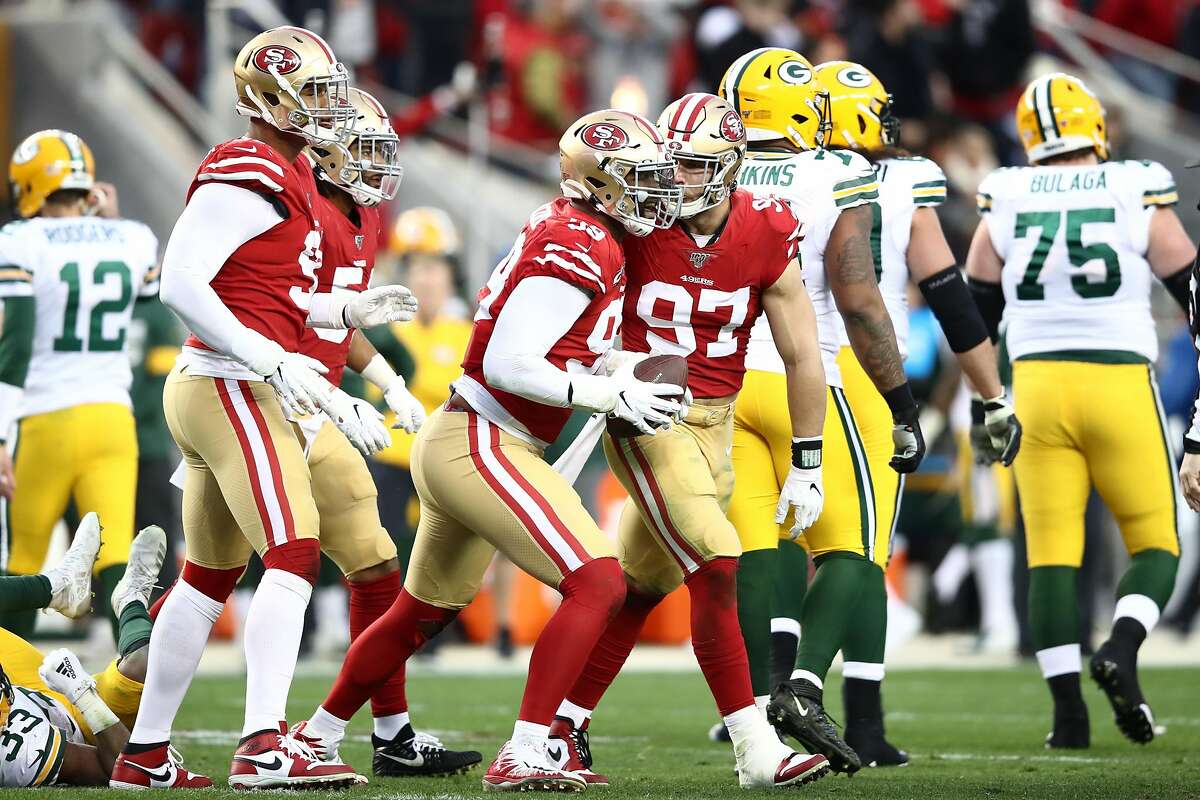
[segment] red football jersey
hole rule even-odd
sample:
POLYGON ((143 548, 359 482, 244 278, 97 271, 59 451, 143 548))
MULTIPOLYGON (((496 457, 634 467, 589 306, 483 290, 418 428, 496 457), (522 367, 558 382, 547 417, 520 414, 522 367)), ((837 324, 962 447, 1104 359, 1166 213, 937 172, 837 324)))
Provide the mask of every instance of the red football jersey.
POLYGON ((745 370, 744 361, 749 331, 761 311, 761 293, 776 282, 796 255, 801 236, 801 223, 787 202, 770 196, 757 197, 744 190, 736 190, 731 197, 731 211, 724 227, 703 248, 678 222, 667 230, 656 230, 646 237, 629 237, 625 242, 628 282, 623 315, 622 349, 634 352, 656 351, 688 357, 688 385, 696 398, 724 397, 740 390, 745 370))
MULTIPOLYGON (((261 195, 280 210, 281 222, 237 248, 210 283, 220 299, 242 324, 274 341, 290 352, 298 352, 304 335, 310 295, 317 284, 315 274, 321 263, 321 227, 312 205, 316 191, 311 164, 305 156, 290 162, 266 143, 242 137, 218 145, 206 154, 187 192, 188 199, 203 184, 217 181, 237 185, 261 195)), ((194 335, 189 335, 186 345, 210 349, 194 335)))
POLYGON ((533 276, 552 276, 578 287, 591 297, 591 302, 570 330, 551 349, 546 358, 557 367, 569 372, 592 373, 602 368, 601 359, 609 351, 620 328, 621 307, 625 289, 624 256, 621 245, 590 215, 574 208, 568 199, 560 198, 534 211, 507 256, 496 268, 478 295, 478 309, 463 366, 464 376, 455 387, 480 413, 501 426, 525 431, 544 444, 555 441, 573 411, 569 408, 551 407, 489 386, 483 374, 483 360, 496 320, 514 288, 522 279, 533 276))
MULTIPOLYGON (((356 207, 358 225, 318 192, 313 200, 322 228, 322 261, 317 273, 317 294, 332 293, 360 292, 368 288, 375 261, 381 233, 381 218, 378 208, 356 207)), ((300 352, 321 361, 330 371, 324 376, 336 387, 340 384, 354 330, 307 328, 300 352)))

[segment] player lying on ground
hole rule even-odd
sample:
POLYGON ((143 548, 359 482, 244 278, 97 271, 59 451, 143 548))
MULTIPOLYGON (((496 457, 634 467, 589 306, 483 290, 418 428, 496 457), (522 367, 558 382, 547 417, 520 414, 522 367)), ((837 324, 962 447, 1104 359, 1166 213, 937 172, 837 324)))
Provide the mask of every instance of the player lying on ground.
MULTIPOLYGON (((101 674, 90 676, 73 653, 63 648, 45 655, 14 633, 0 629, 0 749, 0 786, 8 788, 64 784, 83 786, 108 786, 115 760, 126 743, 140 702, 148 660, 148 646, 152 627, 146 606, 166 553, 166 537, 161 528, 152 525, 139 532, 130 547, 125 575, 117 584, 110 599, 118 620, 118 655, 101 674)), ((97 515, 89 513, 81 524, 75 544, 57 569, 78 570, 89 549, 94 553, 99 543, 97 515)), ((90 565, 81 568, 90 576, 90 565)))

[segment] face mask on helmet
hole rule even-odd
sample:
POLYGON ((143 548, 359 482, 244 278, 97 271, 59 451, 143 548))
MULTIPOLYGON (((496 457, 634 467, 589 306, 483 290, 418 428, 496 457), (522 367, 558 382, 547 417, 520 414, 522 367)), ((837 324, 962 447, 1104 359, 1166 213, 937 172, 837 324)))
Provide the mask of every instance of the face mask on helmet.
POLYGON ((738 151, 728 151, 717 155, 693 154, 675 156, 677 179, 683 194, 680 216, 687 219, 719 204, 730 196, 736 177, 736 169, 741 160, 738 151))
POLYGON ((601 167, 616 180, 624 192, 612 208, 606 210, 621 221, 628 231, 638 236, 647 236, 652 230, 669 228, 680 215, 683 196, 682 188, 676 183, 674 161, 632 163, 615 161, 601 167))
POLYGON ((358 205, 370 207, 394 198, 403 177, 403 168, 399 161, 399 138, 390 131, 385 133, 363 132, 358 134, 347 144, 336 143, 321 147, 314 146, 312 150, 322 168, 321 177, 347 191, 358 205))
MULTIPOLYGON (((357 113, 348 100, 349 83, 341 63, 334 66, 341 74, 313 78, 306 82, 298 92, 294 92, 292 96, 299 107, 288 112, 288 120, 306 140, 313 144, 340 142, 346 138, 352 128, 357 113)), ((280 87, 291 92, 291 87, 279 76, 280 87)))

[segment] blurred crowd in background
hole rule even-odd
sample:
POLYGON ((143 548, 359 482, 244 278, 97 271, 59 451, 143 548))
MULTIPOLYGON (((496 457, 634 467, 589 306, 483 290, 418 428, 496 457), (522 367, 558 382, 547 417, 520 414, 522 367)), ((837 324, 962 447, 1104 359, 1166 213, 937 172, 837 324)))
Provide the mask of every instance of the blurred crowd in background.
MULTIPOLYGON (((687 91, 714 91, 726 68, 737 56, 761 46, 799 49, 814 63, 846 58, 869 66, 894 96, 905 149, 934 159, 948 176, 949 201, 938 213, 961 264, 977 221, 973 197, 979 183, 994 167, 1024 162, 1011 117, 1031 60, 1050 45, 1034 34, 1029 0, 281 0, 273 5, 291 22, 320 31, 359 80, 390 88, 411 101, 390 110, 403 137, 438 137, 438 120, 451 115, 483 122, 494 139, 539 152, 549 165, 563 127, 587 110, 612 105, 656 117, 659 109, 687 91)), ((961 382, 933 320, 915 291, 909 375, 923 390, 931 455, 908 484, 889 583, 895 599, 893 622, 903 632, 977 631, 980 649, 1013 653, 1023 646, 1024 550, 1010 474, 980 475, 964 456, 961 413, 955 410, 961 382), (971 570, 974 550, 1001 547, 1011 552, 1008 575, 971 570)), ((429 410, 446 400, 468 339, 475 287, 463 272, 461 235, 452 216, 402 188, 389 214, 391 237, 377 269, 412 288, 421 302, 419 319, 372 336, 429 410)), ((178 457, 162 419, 160 390, 184 334, 171 314, 158 304, 138 304, 135 326, 135 392, 143 466, 139 487, 138 525, 164 523, 179 551, 178 494, 165 482, 178 457)), ((126 24, 183 85, 201 96, 205 85, 206 4, 173 0, 123 0, 126 24)), ((490 589, 445 637, 492 642, 505 654, 534 636, 547 615, 548 592, 497 564, 490 589)), ((1070 0, 1066 5, 1145 40, 1200 57, 1200 0, 1070 0)), ((1159 303, 1163 344, 1159 370, 1164 404, 1178 429, 1185 427, 1197 384, 1195 354, 1175 305, 1159 303)), ((397 431, 394 444, 373 462, 383 521, 406 555, 419 512, 407 466, 411 438, 397 431)), ((1114 526, 1097 500, 1089 514, 1084 606, 1103 622, 1103 601, 1121 568, 1114 526)), ((1200 87, 1137 57, 1113 53, 1111 62, 1143 92, 1200 113, 1200 87)), ((308 646, 335 651, 345 645, 345 595, 333 568, 311 609, 314 631, 308 646)), ((603 523, 613 527, 621 493, 598 453, 580 481, 582 494, 603 523)), ((1200 599, 1194 571, 1184 568, 1171 622, 1181 634, 1190 630, 1200 599)), ((685 641, 687 624, 674 625, 669 602, 647 636, 666 643, 685 641)), ((1126 158, 1122 119, 1109 115, 1115 158, 1126 158)), ((536 178, 553 194, 552 169, 536 178)))

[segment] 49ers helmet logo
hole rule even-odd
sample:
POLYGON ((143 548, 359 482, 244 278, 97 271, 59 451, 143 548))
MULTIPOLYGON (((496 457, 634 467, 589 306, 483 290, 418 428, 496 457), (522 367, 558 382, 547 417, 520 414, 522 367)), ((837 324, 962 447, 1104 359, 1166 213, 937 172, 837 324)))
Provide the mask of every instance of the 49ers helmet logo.
POLYGON ((590 147, 600 150, 616 150, 628 144, 628 136, 623 129, 613 123, 593 123, 582 130, 580 134, 582 141, 590 147))
POLYGON ((723 117, 720 124, 720 133, 723 138, 732 142, 737 142, 741 140, 745 137, 745 129, 741 120, 736 111, 730 110, 723 117))
POLYGON ((260 70, 264 72, 271 72, 273 67, 279 74, 288 74, 300 68, 302 61, 300 56, 295 51, 288 47, 280 45, 272 45, 261 48, 255 52, 252 58, 253 64, 260 70))

